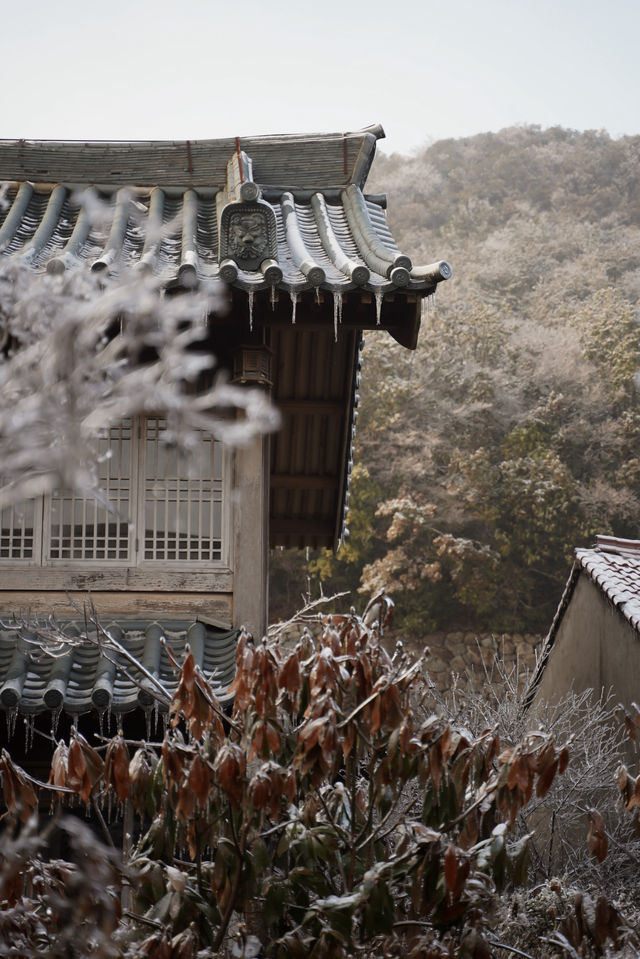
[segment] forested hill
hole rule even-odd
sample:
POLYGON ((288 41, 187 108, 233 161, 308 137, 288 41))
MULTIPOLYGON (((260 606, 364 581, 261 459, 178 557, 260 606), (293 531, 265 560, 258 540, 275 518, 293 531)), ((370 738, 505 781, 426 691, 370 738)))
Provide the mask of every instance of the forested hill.
POLYGON ((389 193, 390 219, 401 246, 413 249, 415 261, 450 257, 456 266, 456 297, 481 296, 484 302, 502 306, 507 302, 520 311, 539 307, 541 299, 582 300, 588 292, 613 284, 633 301, 640 293, 640 250, 636 233, 640 223, 640 136, 613 140, 605 133, 571 131, 558 128, 517 127, 464 139, 439 141, 414 158, 379 155, 369 187, 389 193))
POLYGON ((400 246, 420 262, 448 259, 455 276, 439 289, 435 307, 423 324, 418 352, 412 356, 381 336, 368 336, 349 542, 337 563, 325 554, 311 559, 310 568, 329 588, 387 586, 395 596, 405 627, 420 633, 453 626, 544 631, 550 623, 569 572, 574 547, 591 544, 597 532, 640 537, 640 407, 635 373, 640 369, 640 332, 636 312, 640 291, 640 137, 613 140, 603 133, 521 127, 459 140, 439 141, 414 157, 379 156, 367 188, 388 193, 391 226, 400 246))

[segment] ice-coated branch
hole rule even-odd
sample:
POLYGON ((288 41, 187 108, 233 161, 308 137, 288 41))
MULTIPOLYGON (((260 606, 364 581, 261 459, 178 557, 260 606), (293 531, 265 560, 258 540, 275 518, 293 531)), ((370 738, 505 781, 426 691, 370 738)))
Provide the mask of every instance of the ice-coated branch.
POLYGON ((167 425, 167 440, 186 455, 196 447, 195 430, 204 430, 227 444, 242 444, 278 426, 278 416, 265 394, 206 378, 215 385, 201 392, 194 387, 200 377, 215 366, 215 357, 203 347, 209 315, 221 308, 218 285, 213 283, 179 296, 166 297, 158 279, 136 270, 113 277, 80 269, 57 274, 36 273, 21 260, 0 258, 0 508, 62 487, 101 498, 96 466, 98 432, 135 415, 164 415, 167 425))

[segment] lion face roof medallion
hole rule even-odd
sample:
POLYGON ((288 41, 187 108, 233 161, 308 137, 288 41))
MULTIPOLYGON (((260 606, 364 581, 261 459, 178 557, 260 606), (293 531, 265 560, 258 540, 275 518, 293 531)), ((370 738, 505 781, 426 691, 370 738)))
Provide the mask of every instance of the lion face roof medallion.
POLYGON ((255 271, 265 259, 277 258, 276 224, 274 211, 268 203, 259 200, 252 203, 234 202, 227 205, 222 211, 220 227, 220 259, 232 258, 241 270, 255 271))

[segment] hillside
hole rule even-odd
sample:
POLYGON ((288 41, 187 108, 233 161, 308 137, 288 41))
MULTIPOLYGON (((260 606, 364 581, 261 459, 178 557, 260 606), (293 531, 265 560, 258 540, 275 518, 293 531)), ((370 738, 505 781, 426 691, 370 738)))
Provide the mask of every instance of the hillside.
MULTIPOLYGON (((569 570, 574 546, 589 544, 596 532, 640 536, 640 407, 634 374, 640 369, 640 328, 635 317, 640 290, 640 137, 612 140, 607 134, 527 127, 436 143, 414 157, 379 156, 368 185, 371 190, 388 192, 391 227, 402 249, 411 251, 416 263, 445 258, 453 265, 454 278, 444 285, 423 324, 418 352, 412 357, 382 337, 368 336, 363 398, 350 525, 352 535, 338 562, 325 554, 310 558, 309 573, 324 580, 325 589, 388 586, 398 601, 405 627, 419 633, 456 626, 542 631, 550 622, 569 570)), ((296 563, 281 556, 274 572, 276 595, 284 566, 289 573, 296 563)))

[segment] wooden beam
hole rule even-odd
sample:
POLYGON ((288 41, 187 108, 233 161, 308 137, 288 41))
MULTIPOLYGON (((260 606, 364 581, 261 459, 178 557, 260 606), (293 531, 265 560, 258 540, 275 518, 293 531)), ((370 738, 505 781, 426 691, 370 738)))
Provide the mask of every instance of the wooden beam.
POLYGON ((339 482, 338 476, 319 476, 284 474, 272 474, 271 479, 271 484, 272 488, 296 489, 309 490, 316 490, 337 489, 339 482))
POLYGON ((298 399, 290 399, 280 400, 276 399, 275 404, 280 411, 286 415, 292 414, 342 416, 345 411, 345 402, 338 400, 320 400, 298 399))
POLYGON ((190 570, 182 570, 104 567, 92 570, 86 566, 81 570, 56 567, 40 568, 20 568, 15 566, 7 569, 0 567, 0 591, 27 590, 54 591, 83 591, 102 592, 107 591, 138 592, 175 591, 223 593, 233 591, 233 571, 224 568, 203 572, 201 567, 190 570))
POLYGON ((272 534, 276 534, 288 536, 298 536, 302 535, 312 537, 333 537, 334 517, 331 515, 324 518, 319 517, 281 518, 272 518, 271 523, 271 528, 272 534))
MULTIPOLYGON (((231 621, 233 606, 231 594, 212 594, 181 591, 176 593, 156 592, 121 592, 103 593, 92 597, 102 624, 121 618, 195 620, 199 615, 212 616, 225 621, 231 621)), ((0 612, 5 618, 15 614, 47 616, 54 614, 59 618, 77 618, 78 614, 69 601, 70 596, 81 609, 90 597, 87 592, 70 592, 39 591, 0 591, 0 612)))

